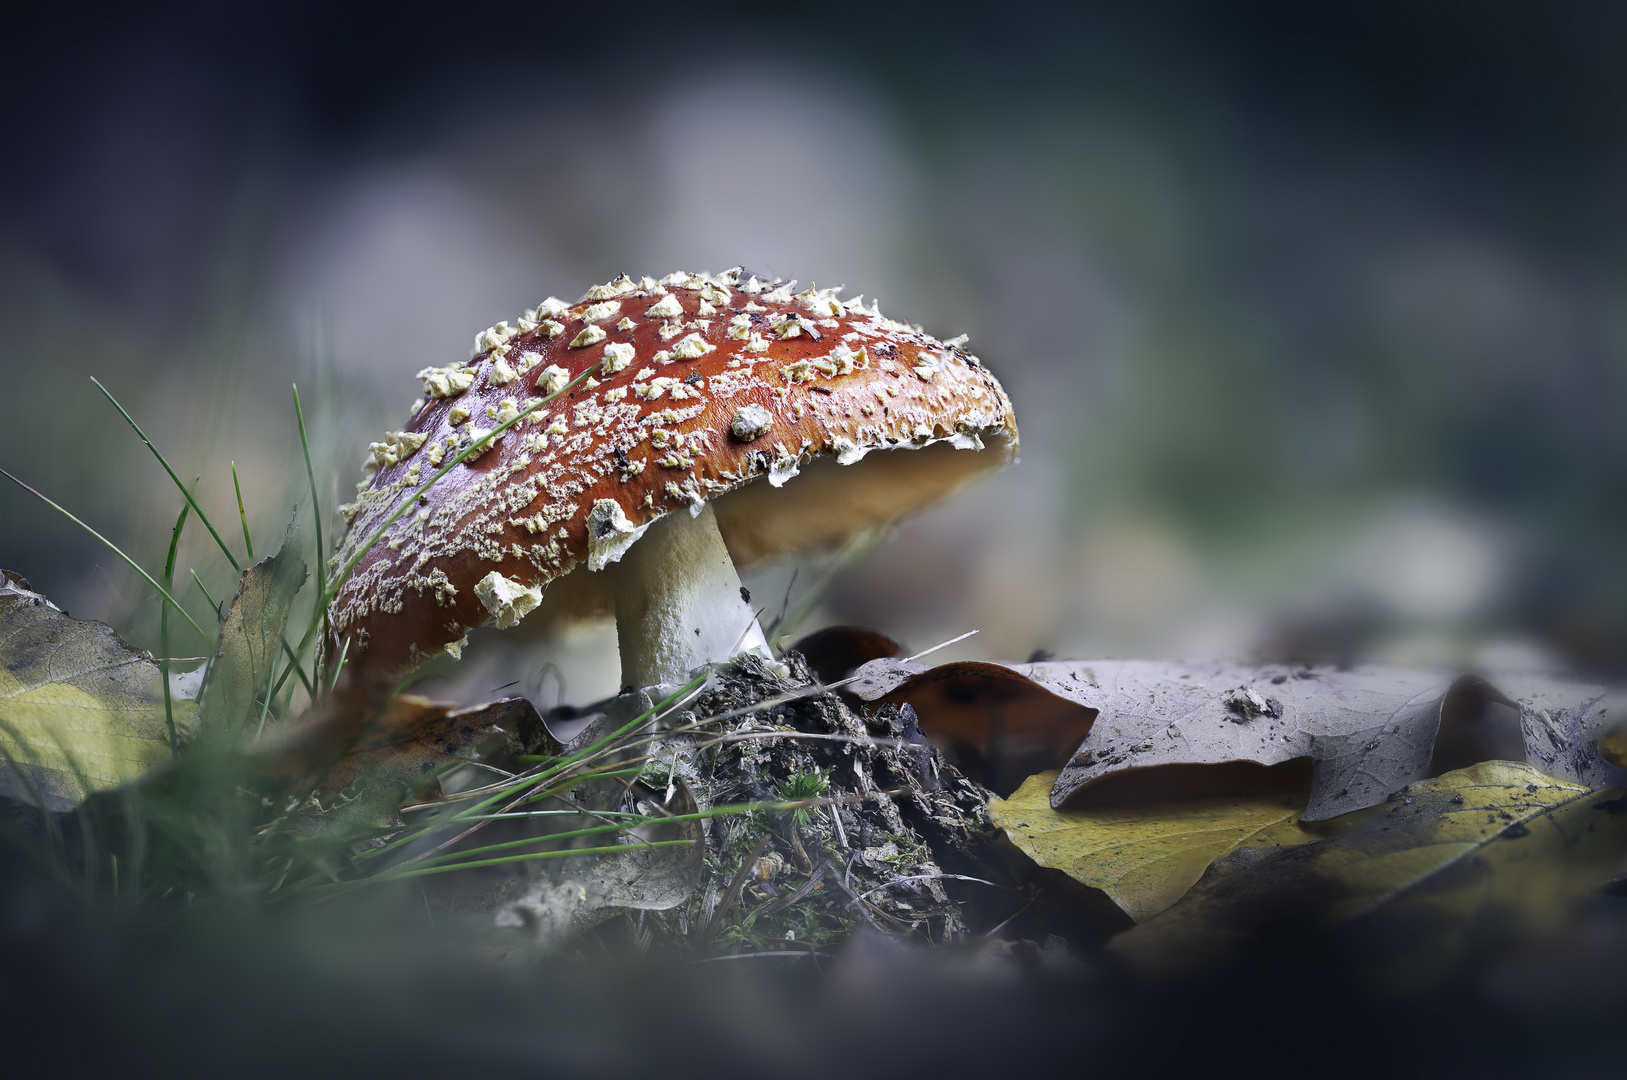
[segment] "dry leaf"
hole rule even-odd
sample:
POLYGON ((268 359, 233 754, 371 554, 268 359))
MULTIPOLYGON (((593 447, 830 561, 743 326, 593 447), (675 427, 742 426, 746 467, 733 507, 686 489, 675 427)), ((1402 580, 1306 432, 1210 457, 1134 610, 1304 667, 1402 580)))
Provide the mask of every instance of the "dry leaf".
MULTIPOLYGON (((1036 663, 1003 668, 1048 695, 1099 712, 1092 728, 1060 771, 1051 804, 1060 808, 1082 790, 1118 772, 1176 765, 1246 761, 1272 766, 1303 757, 1313 762, 1312 783, 1304 821, 1324 820, 1375 804, 1407 783, 1429 774, 1444 715, 1459 753, 1478 748, 1484 754, 1502 745, 1493 706, 1510 701, 1484 680, 1405 668, 1369 666, 1342 671, 1327 667, 1248 667, 1215 662, 1113 661, 1036 663)), ((936 729, 938 703, 976 694, 960 665, 953 664, 922 673, 884 659, 864 665, 857 693, 869 700, 910 700, 929 734, 936 729)))
MULTIPOLYGON (((325 752, 337 742, 335 732, 318 725, 290 745, 281 767, 297 764, 304 777, 299 783, 325 791, 341 791, 363 777, 412 789, 438 769, 454 762, 460 752, 484 738, 512 729, 521 713, 536 710, 525 698, 509 698, 463 708, 405 693, 391 700, 387 708, 365 725, 359 734, 324 765, 325 752)), ((346 718, 331 722, 334 729, 350 727, 353 722, 346 718)))
POLYGON ((932 667, 881 659, 861 666, 861 678, 849 688, 864 701, 909 704, 915 711, 921 730, 961 772, 1002 794, 1011 792, 1035 772, 1057 767, 1092 729, 1097 711, 1055 691, 1022 668, 968 660, 932 667))
MULTIPOLYGON (((1520 708, 1527 760, 1543 769, 1547 774, 1597 788, 1613 786, 1627 787, 1627 773, 1605 753, 1603 743, 1611 726, 1610 705, 1620 702, 1601 687, 1532 677, 1498 678, 1498 684, 1520 708)), ((1614 720, 1619 725, 1624 717, 1619 707, 1614 720)))
POLYGON ((1008 800, 990 799, 990 817, 1014 845, 1041 866, 1058 870, 1084 885, 1101 890, 1132 919, 1142 922, 1178 901, 1213 862, 1241 846, 1268 848, 1316 841, 1324 835, 1302 827, 1299 818, 1307 797, 1308 771, 1291 767, 1286 775, 1260 766, 1207 767, 1236 790, 1202 793, 1198 785, 1175 783, 1161 790, 1142 790, 1122 799, 1095 799, 1087 806, 1054 810, 1048 796, 1057 775, 1055 770, 1030 777, 1008 800))
MULTIPOLYGON (((92 792, 114 788, 172 759, 158 664, 147 654, 129 647, 104 623, 73 619, 13 574, 0 571, 0 756, 0 794, 58 811, 70 809, 92 792)), ((194 704, 178 700, 172 704, 176 723, 184 728, 193 723, 194 704)))
POLYGON ((871 660, 901 656, 906 651, 899 643, 875 630, 857 626, 839 625, 822 629, 807 635, 791 646, 790 650, 801 654, 820 681, 828 684, 839 681, 861 665, 871 660))
POLYGON ((200 696, 200 729, 205 732, 235 733, 257 723, 263 712, 261 701, 268 690, 272 668, 280 654, 284 631, 295 596, 307 578, 306 565, 296 552, 298 532, 295 522, 290 524, 279 552, 244 571, 219 635, 216 651, 200 696))
POLYGON ((1346 832, 1316 843, 1261 851, 1242 849, 1215 864, 1187 895, 1167 911, 1114 939, 1114 950, 1157 968, 1203 961, 1286 923, 1317 932, 1340 928, 1361 948, 1394 948, 1402 942, 1408 972, 1429 971, 1476 929, 1542 931, 1562 921, 1576 902, 1613 874, 1627 848, 1627 802, 1619 789, 1599 791, 1548 777, 1526 763, 1487 762, 1408 786, 1383 805, 1357 815, 1346 832))
POLYGON ((318 827, 342 833, 348 828, 372 829, 394 821, 397 808, 425 790, 434 788, 445 768, 464 761, 463 752, 487 738, 542 724, 533 705, 524 698, 504 699, 464 708, 412 695, 392 696, 389 683, 344 684, 307 720, 279 731, 250 749, 248 767, 262 789, 300 793, 320 791, 322 811, 304 824, 307 832, 318 827), (342 800, 328 797, 344 791, 342 800))

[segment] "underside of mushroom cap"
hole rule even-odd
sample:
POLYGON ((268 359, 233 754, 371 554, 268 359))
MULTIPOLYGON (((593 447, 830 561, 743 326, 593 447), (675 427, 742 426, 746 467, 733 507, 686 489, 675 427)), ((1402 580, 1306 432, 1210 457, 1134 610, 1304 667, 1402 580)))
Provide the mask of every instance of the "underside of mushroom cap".
POLYGON ((477 336, 475 355, 465 363, 421 371, 426 395, 405 429, 372 446, 369 477, 344 513, 350 526, 332 567, 343 567, 401 503, 469 444, 591 368, 592 376, 541 407, 437 482, 360 559, 330 607, 334 648, 346 643, 348 662, 373 673, 397 673, 446 648, 456 654, 468 630, 491 621, 506 626, 534 608, 576 614, 609 612, 608 574, 571 571, 584 561, 597 570, 613 562, 661 515, 713 503, 730 554, 742 565, 784 553, 839 545, 859 530, 902 518, 1016 456, 1018 428, 999 381, 959 341, 941 342, 858 301, 840 302, 834 290, 802 290, 732 272, 610 281, 571 305, 553 299, 477 336))

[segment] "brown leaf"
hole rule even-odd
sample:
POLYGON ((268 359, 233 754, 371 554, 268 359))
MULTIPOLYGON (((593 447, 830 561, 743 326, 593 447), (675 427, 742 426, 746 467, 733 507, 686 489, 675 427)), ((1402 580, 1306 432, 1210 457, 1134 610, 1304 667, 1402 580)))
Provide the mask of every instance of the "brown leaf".
POLYGON ((390 698, 388 682, 345 686, 333 695, 316 716, 267 741, 261 754, 261 774, 289 790, 342 791, 362 777, 399 787, 405 796, 441 767, 455 762, 460 751, 499 731, 512 734, 523 727, 542 724, 533 705, 524 698, 509 698, 465 708, 406 694, 390 698))
POLYGON ((878 631, 858 626, 840 625, 818 630, 804 637, 791 646, 791 650, 800 653, 820 680, 828 684, 839 681, 861 665, 872 660, 902 656, 905 651, 902 645, 878 631))
POLYGON ((1091 730, 1098 710, 1056 693, 1014 667, 966 660, 919 671, 890 661, 876 661, 860 668, 868 676, 850 687, 863 700, 909 704, 914 710, 922 732, 965 774, 1003 795, 1011 794, 1030 774, 1056 768, 1091 730))

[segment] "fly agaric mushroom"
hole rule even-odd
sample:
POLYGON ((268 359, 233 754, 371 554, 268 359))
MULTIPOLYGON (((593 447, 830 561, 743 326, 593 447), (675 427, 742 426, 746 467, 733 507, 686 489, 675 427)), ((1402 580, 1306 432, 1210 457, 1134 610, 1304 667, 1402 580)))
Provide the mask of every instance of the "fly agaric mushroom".
POLYGON ((390 677, 443 650, 458 657, 470 629, 487 623, 506 628, 542 604, 577 613, 615 611, 625 686, 682 682, 694 668, 743 650, 768 651, 734 564, 841 543, 861 530, 904 517, 1016 456, 1017 430, 1009 399, 960 338, 942 342, 830 290, 746 278, 738 268, 719 275, 676 273, 659 280, 619 277, 570 305, 554 299, 479 334, 469 362, 419 372, 425 391, 406 429, 372 445, 371 478, 358 485, 358 501, 341 508, 350 528, 332 565, 341 566, 444 462, 589 370, 592 375, 541 407, 437 482, 363 554, 330 606, 333 642, 359 671, 390 677))

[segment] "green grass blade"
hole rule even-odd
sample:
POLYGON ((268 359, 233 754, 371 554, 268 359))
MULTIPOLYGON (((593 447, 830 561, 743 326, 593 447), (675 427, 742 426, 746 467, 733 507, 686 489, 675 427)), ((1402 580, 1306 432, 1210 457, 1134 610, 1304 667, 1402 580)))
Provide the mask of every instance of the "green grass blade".
POLYGON ((631 850, 693 845, 699 841, 683 839, 663 841, 652 841, 634 845, 616 845, 527 853, 455 864, 413 868, 302 890, 309 893, 325 893, 348 890, 362 886, 481 867, 576 856, 624 853, 631 850))
MULTIPOLYGON (((187 501, 188 505, 207 529, 234 570, 241 574, 243 568, 233 555, 216 529, 200 507, 191 493, 181 482, 169 463, 123 406, 98 380, 92 377, 92 381, 120 413, 166 471, 187 501)), ((252 561, 253 552, 237 473, 233 462, 232 469, 246 549, 252 561)), ((292 666, 290 670, 298 674, 301 684, 314 696, 312 684, 297 661, 297 655, 285 640, 282 647, 292 666)), ((219 619, 224 617, 218 604, 209 597, 219 619)), ((302 443, 304 439, 304 427, 302 417, 300 423, 302 443)), ((208 598, 209 593, 199 580, 199 586, 208 598)), ((318 518, 317 533, 320 545, 320 522, 318 518)), ((308 471, 310 464, 307 448, 306 459, 308 471)))
POLYGON ((201 636, 209 638, 166 589, 136 562, 116 545, 63 507, 5 470, 0 469, 0 474, 42 501, 95 538, 116 555, 158 592, 161 598, 165 601, 201 636))
POLYGON ((212 536, 234 570, 241 572, 242 568, 190 492, 180 480, 169 463, 127 411, 95 377, 90 377, 92 381, 120 413, 166 471, 193 511, 212 536))
POLYGON ((346 637, 340 646, 339 652, 332 666, 332 670, 327 680, 326 692, 331 694, 336 687, 346 662, 350 642, 350 638, 346 637))
POLYGON ((846 545, 816 582, 797 603, 781 613, 764 631, 764 636, 770 643, 794 633, 821 602, 840 573, 860 561, 878 546, 888 533, 885 527, 877 527, 863 531, 846 545))
POLYGON ((193 569, 190 573, 193 580, 206 599, 217 616, 217 622, 224 622, 224 613, 218 603, 193 569))
POLYGON ((247 556, 248 560, 253 561, 254 557, 249 528, 247 524, 243 498, 235 461, 231 463, 231 468, 247 556))
MULTIPOLYGON (((315 537, 316 561, 319 580, 325 579, 326 557, 320 508, 320 498, 315 480, 308 441, 307 431, 297 384, 292 384, 292 389, 302 449, 312 500, 312 513, 315 537)), ((323 641, 327 640, 330 630, 326 604, 319 593, 314 614, 320 614, 323 630, 323 641)), ((310 682, 305 684, 310 691, 310 682)))
POLYGON ((280 690, 290 671, 297 676, 300 683, 311 697, 312 704, 318 700, 311 679, 306 675, 292 646, 284 639, 281 644, 283 651, 289 662, 289 666, 277 682, 276 687, 280 690))
MULTIPOLYGON (((160 605, 160 643, 161 657, 159 662, 165 709, 165 718, 173 755, 178 752, 178 740, 174 719, 169 676, 170 652, 168 638, 168 606, 160 605)), ((191 508, 183 504, 173 529, 164 572, 164 583, 167 588, 173 589, 173 578, 179 540, 191 508)))
MULTIPOLYGON (((266 690, 256 733, 256 738, 263 734, 264 728, 274 694, 272 687, 272 677, 275 672, 275 664, 273 663, 267 666, 269 667, 266 683, 266 690)), ((286 669, 283 677, 286 678, 286 669)))
MULTIPOLYGON (((694 813, 657 817, 646 815, 625 815, 626 819, 607 824, 501 842, 428 857, 417 865, 442 865, 450 860, 463 859, 550 842, 647 827, 704 821, 719 817, 743 815, 761 811, 783 811, 799 809, 811 800, 789 801, 760 801, 723 805, 694 813)), ((640 840, 635 847, 649 842, 640 840)), ((576 811, 585 817, 586 812, 576 811)), ((604 815, 620 817, 624 815, 604 815)))
MULTIPOLYGON (((441 828, 474 820, 499 803, 511 798, 516 799, 515 805, 544 798, 561 790, 559 774, 650 720, 704 684, 710 676, 704 675, 697 677, 621 727, 542 772, 518 778, 515 783, 447 816, 444 820, 410 832, 376 848, 362 852, 359 857, 365 859, 378 857, 441 828), (556 785, 537 792, 534 788, 553 780, 556 785)), ((569 780, 573 785, 579 778, 569 780)))

